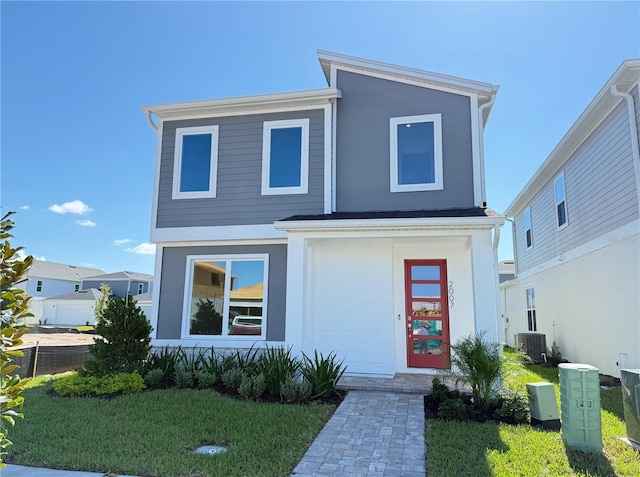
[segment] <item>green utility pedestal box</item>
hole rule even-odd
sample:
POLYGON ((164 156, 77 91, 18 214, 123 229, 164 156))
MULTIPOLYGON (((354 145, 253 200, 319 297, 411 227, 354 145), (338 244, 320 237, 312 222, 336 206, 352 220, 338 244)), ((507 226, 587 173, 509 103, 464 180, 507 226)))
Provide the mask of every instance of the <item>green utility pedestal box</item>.
POLYGON ((601 452, 603 448, 602 433, 599 376, 598 368, 584 364, 567 363, 559 365, 559 373, 561 412, 562 421, 561 422, 562 438, 567 447, 586 452, 601 452))
POLYGON ((560 430, 561 426, 554 387, 553 383, 541 382, 536 383, 530 383, 526 385, 531 415, 531 424, 540 426, 546 429, 560 430))

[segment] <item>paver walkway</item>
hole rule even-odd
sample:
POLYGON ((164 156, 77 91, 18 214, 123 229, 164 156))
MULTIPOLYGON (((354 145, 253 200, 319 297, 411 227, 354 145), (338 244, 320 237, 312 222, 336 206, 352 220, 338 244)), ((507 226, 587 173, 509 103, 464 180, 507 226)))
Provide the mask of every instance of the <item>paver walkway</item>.
POLYGON ((294 477, 318 476, 389 477, 395 476, 412 477, 425 477, 424 411, 423 396, 419 394, 409 394, 379 391, 351 390, 294 470, 294 477))

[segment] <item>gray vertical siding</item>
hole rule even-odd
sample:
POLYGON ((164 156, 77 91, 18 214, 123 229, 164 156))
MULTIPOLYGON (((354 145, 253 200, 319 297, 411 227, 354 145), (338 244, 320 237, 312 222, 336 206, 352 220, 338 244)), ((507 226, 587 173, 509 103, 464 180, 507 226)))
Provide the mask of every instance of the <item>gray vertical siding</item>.
POLYGON ((553 179, 544 186, 530 202, 532 223, 533 247, 527 251, 524 234, 524 209, 516 215, 517 252, 519 273, 523 273, 546 261, 638 218, 638 211, 628 115, 625 101, 621 101, 615 108, 573 154, 564 167, 568 222, 568 227, 557 229, 553 179))
POLYGON ((338 211, 405 210, 436 209, 474 206, 472 143, 470 101, 469 97, 371 77, 338 70, 338 86, 342 91, 342 98, 338 100, 336 142, 336 206, 338 211), (443 172, 444 190, 390 193, 390 141, 389 118, 435 113, 442 113, 443 157, 443 172))
POLYGON ((286 282, 287 250, 286 245, 248 245, 244 246, 209 246, 187 247, 167 247, 163 250, 160 298, 159 303, 157 329, 157 339, 179 339, 181 335, 186 264, 186 256, 192 255, 252 254, 263 253, 269 253, 267 320, 266 338, 270 341, 285 341, 286 282))
POLYGON ((255 224, 265 224, 296 214, 323 214, 324 134, 324 110, 314 110, 177 121, 168 121, 164 123, 162 143, 158 199, 157 228, 174 227, 213 226, 255 224), (268 121, 300 118, 309 118, 309 163, 308 194, 261 196, 263 122, 268 121), (202 126, 219 125, 217 188, 216 198, 172 200, 172 189, 175 135, 176 128, 202 126))

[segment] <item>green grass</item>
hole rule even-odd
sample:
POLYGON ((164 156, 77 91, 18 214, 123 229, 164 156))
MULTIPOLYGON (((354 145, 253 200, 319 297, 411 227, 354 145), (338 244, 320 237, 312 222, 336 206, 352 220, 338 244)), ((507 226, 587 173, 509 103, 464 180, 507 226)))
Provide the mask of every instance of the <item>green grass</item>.
POLYGON ((146 476, 208 476, 212 475, 275 476, 289 475, 333 411, 334 406, 322 405, 301 406, 239 401, 219 394, 212 390, 172 389, 146 392, 118 397, 110 400, 93 398, 62 398, 46 394, 52 383, 37 378, 25 392, 24 420, 20 420, 8 433, 14 444, 9 451, 8 462, 22 465, 146 476), (213 456, 192 454, 195 447, 207 444, 228 446, 228 453, 213 456))
MULTIPOLYGON (((506 476, 640 476, 640 459, 637 453, 618 438, 626 436, 620 387, 601 391, 602 425, 604 452, 590 454, 566 449, 562 441, 560 432, 540 430, 527 426, 515 426, 493 423, 466 423, 435 421, 426 421, 426 467, 429 476, 506 476)), ((527 366, 527 372, 521 378, 522 383, 546 381, 555 383, 556 398, 559 405, 558 369, 537 365, 527 366)))

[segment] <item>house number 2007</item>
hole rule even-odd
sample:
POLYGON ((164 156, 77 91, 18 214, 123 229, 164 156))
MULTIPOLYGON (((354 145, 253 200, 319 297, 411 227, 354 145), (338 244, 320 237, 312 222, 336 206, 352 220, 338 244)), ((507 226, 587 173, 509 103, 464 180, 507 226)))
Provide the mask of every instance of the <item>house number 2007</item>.
POLYGON ((453 281, 449 281, 448 286, 448 297, 450 308, 453 308, 454 304, 454 294, 453 281))

